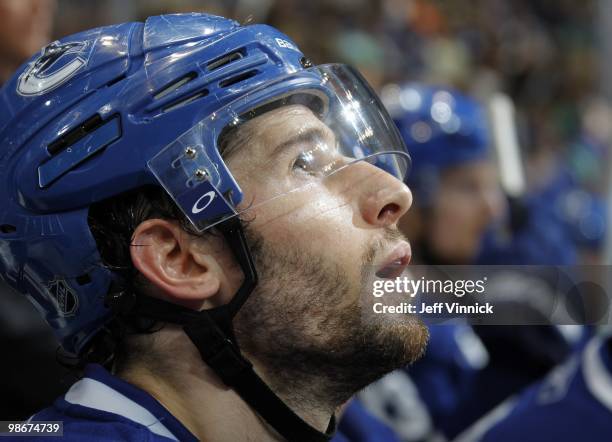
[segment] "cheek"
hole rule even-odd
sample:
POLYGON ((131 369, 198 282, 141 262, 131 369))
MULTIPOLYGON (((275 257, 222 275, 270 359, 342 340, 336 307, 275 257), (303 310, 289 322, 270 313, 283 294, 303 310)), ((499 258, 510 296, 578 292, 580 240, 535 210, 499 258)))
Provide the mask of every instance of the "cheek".
POLYGON ((252 225, 266 240, 276 244, 289 246, 312 253, 325 256, 336 261, 357 258, 363 254, 367 238, 365 230, 355 228, 353 221, 355 210, 346 200, 332 194, 321 184, 310 188, 297 191, 266 203, 255 209, 252 225))

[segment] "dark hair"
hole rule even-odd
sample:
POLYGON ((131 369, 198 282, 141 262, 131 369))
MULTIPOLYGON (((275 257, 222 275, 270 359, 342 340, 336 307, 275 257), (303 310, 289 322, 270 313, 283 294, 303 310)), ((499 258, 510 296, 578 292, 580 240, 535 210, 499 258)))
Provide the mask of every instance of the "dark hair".
MULTIPOLYGON (((90 207, 88 218, 89 226, 102 259, 102 264, 117 274, 125 281, 126 289, 133 291, 137 295, 144 295, 146 291, 146 281, 132 263, 130 251, 131 247, 147 247, 133 242, 133 233, 140 223, 148 219, 158 218, 178 221, 187 234, 198 234, 171 198, 160 186, 145 186, 94 204, 90 207)), ((147 349, 140 343, 125 339, 130 335, 151 333, 160 329, 162 325, 140 318, 114 317, 101 333, 93 339, 90 347, 79 363, 94 362, 101 363, 109 367, 114 364, 116 370, 120 371, 134 359, 146 357, 147 349)))
POLYGON ((136 279, 139 274, 132 264, 130 252, 130 248, 139 245, 133 244, 132 237, 134 231, 144 220, 156 218, 177 220, 188 233, 196 234, 192 226, 181 211, 161 187, 153 186, 148 186, 136 189, 94 204, 90 207, 88 218, 89 227, 95 240, 104 265, 133 282, 137 283, 136 279))

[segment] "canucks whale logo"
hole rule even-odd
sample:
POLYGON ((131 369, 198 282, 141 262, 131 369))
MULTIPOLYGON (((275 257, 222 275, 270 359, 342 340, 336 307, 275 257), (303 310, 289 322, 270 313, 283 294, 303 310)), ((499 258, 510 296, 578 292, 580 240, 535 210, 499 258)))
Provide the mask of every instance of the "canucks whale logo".
POLYGON ((86 42, 78 42, 60 43, 56 41, 43 48, 40 54, 28 67, 20 76, 18 80, 17 92, 22 95, 28 96, 39 95, 43 94, 53 89, 66 81, 75 75, 82 67, 86 65, 87 61, 81 56, 86 45, 86 42))

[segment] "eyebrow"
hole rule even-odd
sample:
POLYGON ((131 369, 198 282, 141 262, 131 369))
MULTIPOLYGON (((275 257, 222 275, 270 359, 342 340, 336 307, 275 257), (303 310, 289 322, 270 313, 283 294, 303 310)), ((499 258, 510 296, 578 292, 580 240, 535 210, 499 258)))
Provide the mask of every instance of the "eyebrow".
POLYGON ((296 144, 301 143, 311 142, 318 139, 326 139, 328 135, 323 129, 317 127, 313 127, 295 135, 289 139, 282 142, 272 149, 268 156, 273 157, 277 155, 281 151, 286 149, 291 146, 296 144))

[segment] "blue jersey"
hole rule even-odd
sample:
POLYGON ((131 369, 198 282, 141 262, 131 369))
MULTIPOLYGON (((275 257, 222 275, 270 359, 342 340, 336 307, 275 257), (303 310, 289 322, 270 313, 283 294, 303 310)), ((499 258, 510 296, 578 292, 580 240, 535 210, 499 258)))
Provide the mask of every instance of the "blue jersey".
MULTIPOLYGON (((63 440, 76 442, 133 441, 167 442, 172 440, 189 441, 197 441, 196 437, 191 433, 166 409, 148 393, 112 375, 100 365, 87 365, 84 378, 75 383, 64 396, 57 399, 52 406, 32 416, 29 421, 63 421, 63 440)), ((35 437, 37 441, 57 442, 60 438, 52 436, 35 437)), ((23 441, 24 437, 15 437, 16 442, 23 441)))
POLYGON ((537 442, 547 441, 564 442, 584 441, 595 442, 612 441, 612 336, 606 339, 593 338, 583 352, 556 369, 543 381, 529 388, 517 399, 505 402, 463 434, 456 440, 463 442, 537 442))
POLYGON ((338 431, 331 442, 399 442, 400 438, 395 434, 393 430, 367 411, 363 406, 358 399, 353 399, 347 407, 340 421, 338 431))

